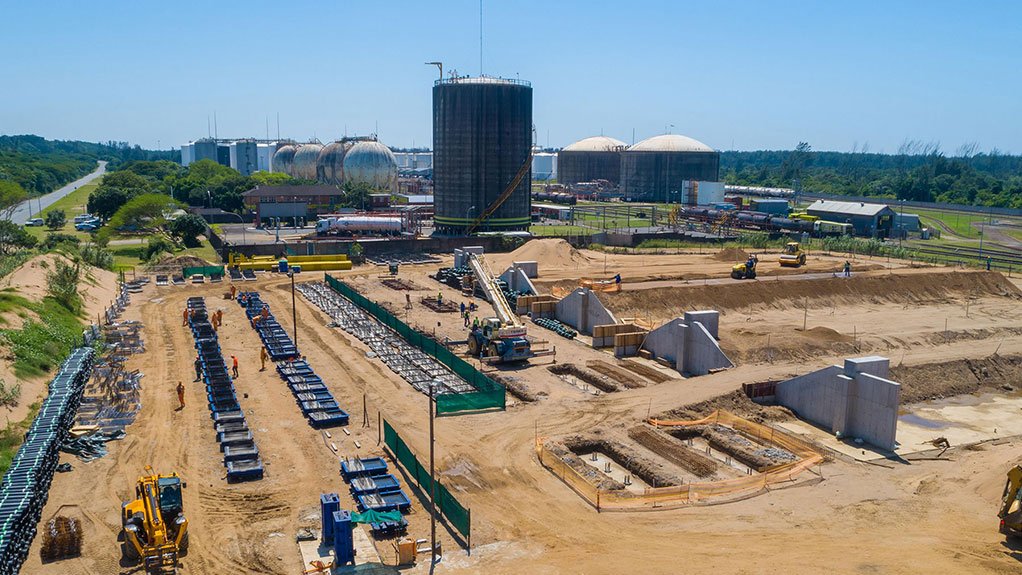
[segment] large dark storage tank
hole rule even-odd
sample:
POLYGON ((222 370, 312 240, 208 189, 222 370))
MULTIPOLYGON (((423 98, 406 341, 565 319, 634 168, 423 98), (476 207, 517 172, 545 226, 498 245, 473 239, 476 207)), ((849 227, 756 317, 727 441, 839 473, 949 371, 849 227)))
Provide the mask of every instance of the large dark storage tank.
POLYGON ((531 197, 532 89, 528 82, 488 77, 471 78, 465 77, 437 80, 433 90, 433 166, 435 225, 438 232, 444 234, 460 234, 499 197, 525 165, 525 174, 513 193, 490 218, 482 223, 475 231, 511 231, 526 230, 530 224, 531 197))
POLYGON ((558 152, 558 182, 567 185, 598 180, 607 180, 616 185, 620 183, 621 161, 621 152, 627 148, 625 143, 610 137, 602 136, 594 136, 579 141, 567 146, 558 152))
POLYGON ((719 181, 719 153, 702 143, 682 135, 669 134, 649 138, 632 146, 622 153, 621 172, 621 191, 625 198, 640 201, 679 202, 683 200, 683 180, 706 181, 719 181))

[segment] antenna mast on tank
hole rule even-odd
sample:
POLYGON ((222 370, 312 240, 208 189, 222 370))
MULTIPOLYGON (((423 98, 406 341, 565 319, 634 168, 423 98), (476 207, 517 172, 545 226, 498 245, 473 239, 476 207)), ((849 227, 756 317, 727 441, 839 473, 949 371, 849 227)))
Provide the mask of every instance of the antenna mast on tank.
POLYGON ((480 76, 484 75, 483 74, 483 0, 480 0, 479 5, 480 36, 479 42, 480 58, 480 76))

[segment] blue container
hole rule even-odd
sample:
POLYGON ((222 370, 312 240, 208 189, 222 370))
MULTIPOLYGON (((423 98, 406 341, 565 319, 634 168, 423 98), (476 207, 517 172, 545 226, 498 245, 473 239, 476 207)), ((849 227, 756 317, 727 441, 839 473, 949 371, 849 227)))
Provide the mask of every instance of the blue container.
POLYGON ((288 270, 288 260, 283 258, 278 261, 278 271, 281 273, 286 273, 288 270))
POLYGON ((322 541, 329 543, 333 541, 333 528, 334 524, 333 517, 333 513, 339 510, 339 495, 336 493, 329 493, 325 494, 321 494, 321 509, 322 531, 322 541))
POLYGON ((345 510, 340 510, 333 513, 333 541, 335 557, 335 566, 345 565, 349 563, 354 564, 354 554, 352 526, 350 512, 345 510))

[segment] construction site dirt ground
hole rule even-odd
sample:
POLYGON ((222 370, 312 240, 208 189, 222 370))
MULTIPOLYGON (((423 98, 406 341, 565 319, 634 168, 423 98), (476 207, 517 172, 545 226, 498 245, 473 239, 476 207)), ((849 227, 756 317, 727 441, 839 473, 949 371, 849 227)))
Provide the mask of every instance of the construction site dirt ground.
MULTIPOLYGON (((535 437, 563 437, 600 430, 619 438, 648 416, 731 393, 744 383, 779 379, 840 361, 849 354, 889 353, 893 367, 910 380, 917 401, 947 393, 999 393, 994 382, 968 380, 973 371, 940 365, 1022 355, 1017 286, 963 273, 965 287, 912 293, 934 270, 914 270, 908 262, 894 262, 891 294, 855 291, 870 284, 830 279, 778 283, 817 285, 806 314, 799 299, 777 298, 764 307, 762 293, 743 305, 727 305, 735 285, 713 286, 721 308, 721 345, 736 357, 736 368, 688 380, 679 377, 611 393, 589 393, 550 373, 546 357, 527 368, 486 371, 521 379, 539 399, 532 402, 511 401, 507 411, 445 416, 436 421, 438 474, 455 496, 472 511, 472 555, 461 550, 446 527, 440 529, 445 555, 437 573, 958 573, 1017 573, 1022 567, 1022 547, 998 534, 996 513, 1006 470, 1018 461, 1022 439, 1011 437, 971 447, 954 447, 938 460, 921 459, 883 467, 836 457, 819 467, 824 481, 778 489, 739 502, 652 512, 597 512, 536 460, 535 437)), ((338 472, 338 457, 378 455, 376 416, 382 412, 423 462, 428 454, 427 400, 387 368, 301 296, 297 296, 298 346, 351 417, 350 436, 334 428, 331 440, 309 427, 284 384, 272 369, 258 372, 259 340, 236 303, 220 299, 226 284, 176 287, 149 286, 134 296, 125 317, 145 322, 146 353, 132 358, 128 367, 143 370, 142 410, 123 441, 109 443, 110 455, 87 464, 62 455, 75 469, 55 476, 43 520, 65 505, 76 505, 87 521, 82 558, 41 565, 38 536, 22 573, 130 573, 135 568, 119 565, 119 510, 145 465, 182 474, 188 485, 183 497, 192 535, 181 573, 298 573, 303 566, 294 537, 300 526, 316 526, 320 493, 340 492, 343 507, 353 505, 338 472), (224 355, 238 354, 242 372, 235 384, 267 469, 262 481, 227 485, 201 385, 191 383, 194 354, 191 333, 180 324, 185 299, 204 294, 209 309, 225 308, 220 340, 224 355), (188 385, 186 409, 177 412, 176 382, 188 385), (364 397, 371 425, 362 427, 364 397)), ((285 329, 292 330, 290 280, 262 276, 238 287, 259 291, 285 329)), ((378 284, 386 268, 364 267, 340 273, 375 301, 394 302, 402 320, 404 293, 378 284)), ((530 325, 530 332, 557 345, 557 361, 582 365, 598 360, 620 368, 612 356, 530 325)), ((438 265, 402 266, 399 277, 423 287, 410 298, 459 295, 427 277, 438 265)), ((407 321, 428 332, 440 320, 439 331, 465 335, 455 314, 438 314, 414 302, 407 321)), ((539 259, 541 277, 563 281, 595 273, 602 263, 590 263, 585 274, 561 265, 565 262, 518 255, 493 256, 492 269, 500 258, 539 259)), ((413 491, 408 536, 429 537, 429 520, 419 492, 413 491)), ((648 256, 612 256, 638 277, 656 278, 677 273, 651 270, 648 256)), ((663 310, 713 307, 712 293, 689 299, 681 288, 663 310)), ((389 541, 376 543, 384 562, 394 562, 389 541)), ((732 262, 715 261, 713 275, 725 278, 732 262)), ((323 274, 305 273, 298 281, 320 281, 323 274)), ((408 572, 428 573, 427 560, 408 572)), ((477 299, 483 317, 489 306, 477 299)))

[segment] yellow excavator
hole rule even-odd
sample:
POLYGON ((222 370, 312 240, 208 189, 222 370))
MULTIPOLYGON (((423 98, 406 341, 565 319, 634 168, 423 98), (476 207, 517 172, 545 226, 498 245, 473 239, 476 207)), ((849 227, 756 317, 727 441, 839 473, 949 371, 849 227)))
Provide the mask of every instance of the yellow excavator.
POLYGON ((183 513, 182 490, 186 485, 176 473, 165 475, 156 474, 150 466, 145 466, 145 474, 137 479, 135 500, 122 504, 122 553, 125 559, 137 563, 141 561, 147 574, 172 574, 176 572, 179 557, 186 554, 188 546, 188 522, 183 513))
POLYGON ((799 242, 788 242, 785 246, 784 251, 779 258, 780 267, 799 267, 806 264, 806 254, 799 242))
POLYGON ((1000 521, 1000 532, 1008 536, 1022 537, 1022 465, 1017 465, 1007 472, 1007 479, 998 514, 1000 521))

